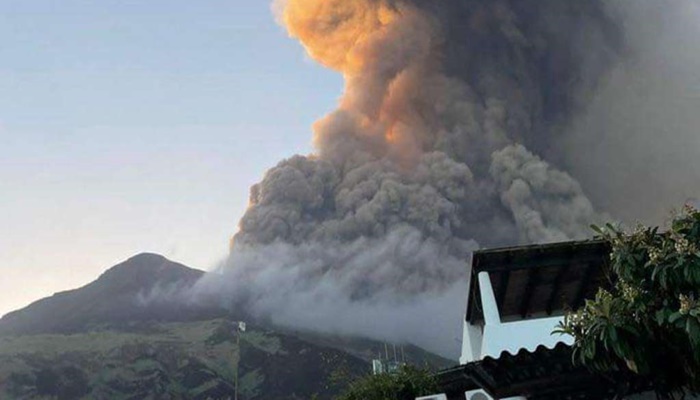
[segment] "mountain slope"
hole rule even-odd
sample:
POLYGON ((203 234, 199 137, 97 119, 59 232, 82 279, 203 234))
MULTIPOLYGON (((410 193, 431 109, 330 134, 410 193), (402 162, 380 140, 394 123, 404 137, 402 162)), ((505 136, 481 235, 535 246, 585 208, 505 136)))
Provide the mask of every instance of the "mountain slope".
MULTIPOLYGON (((371 360, 380 354, 393 353, 393 348, 372 340, 293 331, 252 320, 238 342, 236 322, 230 312, 215 307, 195 306, 173 301, 142 301, 152 292, 176 293, 193 285, 204 273, 153 254, 140 254, 110 269, 93 282, 81 288, 60 293, 38 301, 0 319, 0 399, 222 399, 233 398, 235 387, 234 371, 239 370, 239 400, 330 399, 354 378, 371 372, 371 360)), ((451 362, 413 346, 405 346, 396 353, 408 363, 436 368, 451 366, 451 362)))
POLYGON ((205 273, 168 260, 159 255, 145 253, 133 257, 113 267, 100 276, 97 280, 81 288, 58 293, 52 296, 38 301, 20 310, 5 315, 0 321, 0 335, 6 334, 70 333, 84 331, 88 326, 106 323, 113 325, 133 321, 178 321, 216 316, 218 311, 175 302, 140 302, 139 298, 155 290, 179 291, 192 285, 205 273))
POLYGON ((256 327, 242 334, 238 347, 233 322, 224 320, 198 322, 151 324, 145 333, 107 331, 68 335, 42 335, 0 338, 0 399, 13 399, 56 398, 61 399, 218 399, 234 398, 235 369, 239 367, 240 399, 308 399, 315 394, 326 399, 338 391, 331 378, 335 375, 356 376, 366 372, 368 362, 338 350, 314 345, 289 335, 256 327))

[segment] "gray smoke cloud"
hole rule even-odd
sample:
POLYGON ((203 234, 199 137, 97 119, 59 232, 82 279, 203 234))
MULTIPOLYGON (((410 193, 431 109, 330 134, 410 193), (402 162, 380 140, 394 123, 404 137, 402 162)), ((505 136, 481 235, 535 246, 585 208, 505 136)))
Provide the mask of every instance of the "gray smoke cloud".
MULTIPOLYGON (((690 0, 667 2, 526 0, 426 2, 415 0, 333 0, 334 7, 317 8, 317 14, 299 16, 300 0, 277 5, 290 34, 300 39, 314 59, 345 74, 347 88, 337 110, 315 124, 316 155, 289 157, 267 172, 262 181, 251 189, 250 205, 233 240, 231 255, 222 268, 200 282, 195 293, 223 293, 233 305, 277 324, 316 331, 366 336, 389 341, 409 342, 457 358, 471 251, 483 247, 579 239, 589 236, 589 224, 613 217, 629 220, 671 205, 671 201, 698 193, 700 144, 693 130, 698 113, 685 114, 698 102, 695 69, 672 75, 676 62, 698 62, 697 46, 688 33, 697 31, 696 24, 665 25, 686 16, 684 8, 698 9, 690 0), (650 163, 650 155, 662 161, 673 154, 677 156, 666 164, 650 163), (663 190, 650 190, 649 185, 658 183, 663 190), (694 52, 676 60, 673 55, 694 52)), ((317 0, 307 2, 305 11, 313 10, 317 0)))
POLYGON ((465 295, 468 282, 464 277, 465 259, 453 257, 443 244, 425 237, 415 228, 406 226, 395 230, 380 240, 362 238, 349 242, 310 242, 294 245, 280 241, 264 246, 236 248, 222 270, 207 274, 190 293, 195 298, 205 297, 211 293, 224 294, 223 303, 245 308, 246 312, 275 324, 296 329, 342 335, 366 337, 396 343, 417 343, 452 358, 460 336, 461 320, 452 313, 441 310, 446 305, 463 309, 466 305, 465 295), (436 338, 452 335, 447 343, 440 344, 436 338))
POLYGON ((633 223, 639 220, 647 224, 663 224, 671 207, 678 207, 688 200, 697 197, 700 190, 700 69, 700 46, 697 40, 700 34, 700 4, 696 1, 611 1, 610 7, 619 14, 628 39, 625 56, 607 73, 585 109, 572 120, 569 128, 547 156, 560 160, 563 167, 578 179, 594 204, 620 219, 633 223))

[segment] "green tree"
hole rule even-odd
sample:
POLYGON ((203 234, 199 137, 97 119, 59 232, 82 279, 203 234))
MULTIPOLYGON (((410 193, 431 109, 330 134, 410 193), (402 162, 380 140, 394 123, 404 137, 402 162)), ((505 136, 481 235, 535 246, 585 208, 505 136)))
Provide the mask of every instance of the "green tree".
POLYGON ((700 212, 687 205, 682 211, 673 216, 669 232, 660 232, 658 228, 639 227, 630 233, 609 224, 604 228, 594 227, 600 236, 611 244, 610 266, 611 290, 600 289, 594 299, 587 301, 582 309, 568 314, 555 332, 569 334, 574 338, 574 360, 597 372, 629 374, 647 378, 660 396, 666 398, 682 397, 687 392, 698 393, 700 386, 700 212))
POLYGON ((430 371, 408 366, 404 366, 397 374, 388 374, 370 375, 363 377, 352 383, 344 393, 339 396, 336 400, 413 400, 417 397, 435 394, 438 390, 437 382, 430 371))

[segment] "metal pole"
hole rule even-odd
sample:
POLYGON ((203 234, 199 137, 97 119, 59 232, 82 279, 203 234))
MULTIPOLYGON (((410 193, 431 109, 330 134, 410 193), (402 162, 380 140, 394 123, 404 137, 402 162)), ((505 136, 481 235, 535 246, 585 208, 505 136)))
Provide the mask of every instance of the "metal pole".
POLYGON ((235 378, 234 384, 235 382, 234 400, 238 400, 239 378, 239 370, 241 357, 240 344, 240 328, 237 324, 237 334, 236 349, 238 354, 237 356, 237 360, 235 368, 235 378))

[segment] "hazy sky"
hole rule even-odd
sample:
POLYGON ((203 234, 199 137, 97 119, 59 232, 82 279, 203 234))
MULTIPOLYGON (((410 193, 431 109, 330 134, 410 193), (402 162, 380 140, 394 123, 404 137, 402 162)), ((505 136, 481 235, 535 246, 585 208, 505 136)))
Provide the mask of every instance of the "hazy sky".
POLYGON ((341 77, 305 59, 301 47, 276 25, 267 1, 233 0, 99 0, 4 0, 0 2, 0 227, 0 315, 39 298, 87 283, 114 264, 142 251, 156 252, 197 268, 208 269, 227 253, 228 240, 246 206, 249 186, 259 180, 266 169, 292 153, 310 153, 310 124, 334 106, 342 87, 341 77))

